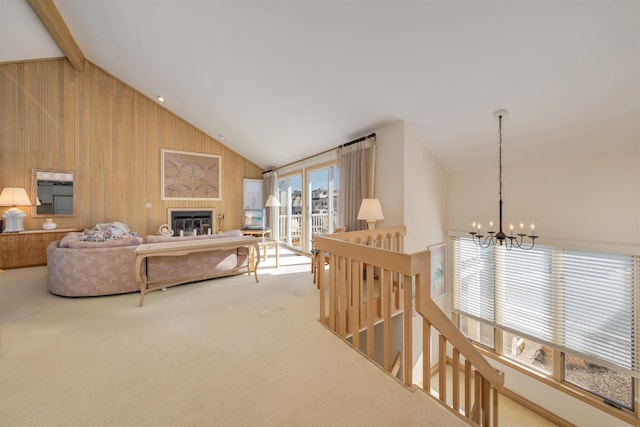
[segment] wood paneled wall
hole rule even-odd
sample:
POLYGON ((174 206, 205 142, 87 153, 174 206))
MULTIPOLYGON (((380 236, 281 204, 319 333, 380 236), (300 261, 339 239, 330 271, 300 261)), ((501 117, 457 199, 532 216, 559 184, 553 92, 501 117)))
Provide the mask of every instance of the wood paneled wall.
MULTIPOLYGON (((116 220, 124 222, 141 235, 154 234, 160 224, 166 223, 167 208, 215 208, 216 214, 225 214, 224 229, 240 228, 242 224, 243 178, 261 179, 262 169, 114 77, 86 60, 84 72, 78 72, 64 59, 0 64, 0 187, 24 187, 29 193, 31 186, 31 169, 42 169, 78 172, 78 216, 55 218, 58 227, 90 227, 97 223, 116 220), (191 201, 160 201, 160 152, 161 148, 222 155, 222 201, 213 202, 191 201), (151 208, 144 207, 151 202, 151 208)), ((30 211, 26 208, 25 229, 40 229, 45 218, 31 218, 30 211)))

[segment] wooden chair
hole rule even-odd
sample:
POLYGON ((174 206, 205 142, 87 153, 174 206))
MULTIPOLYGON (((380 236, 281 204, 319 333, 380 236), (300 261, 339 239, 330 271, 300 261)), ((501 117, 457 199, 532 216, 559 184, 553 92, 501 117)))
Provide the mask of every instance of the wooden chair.
MULTIPOLYGON (((316 283, 317 279, 317 273, 318 263, 320 262, 318 258, 320 254, 319 251, 315 247, 315 242, 312 238, 312 254, 311 271, 313 275, 313 283, 316 283)), ((346 227, 340 227, 335 229, 333 233, 327 234, 329 235, 341 233, 346 231, 346 227)), ((324 259, 323 266, 328 264, 329 260, 328 255, 324 253, 324 259)))

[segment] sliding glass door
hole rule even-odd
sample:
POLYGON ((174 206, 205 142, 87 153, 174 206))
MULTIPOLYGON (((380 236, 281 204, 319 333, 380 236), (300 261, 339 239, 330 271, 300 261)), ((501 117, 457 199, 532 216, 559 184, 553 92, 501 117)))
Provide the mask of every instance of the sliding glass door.
POLYGON ((338 191, 337 174, 335 163, 330 163, 278 177, 278 198, 281 204, 279 211, 279 242, 307 254, 311 249, 311 240, 314 235, 332 233, 336 227, 338 191))
POLYGON ((311 249, 311 240, 315 234, 325 234, 333 232, 336 226, 338 189, 337 188, 336 169, 334 165, 330 165, 307 170, 306 198, 308 206, 306 220, 307 228, 306 226, 305 240, 307 244, 307 248, 311 249))

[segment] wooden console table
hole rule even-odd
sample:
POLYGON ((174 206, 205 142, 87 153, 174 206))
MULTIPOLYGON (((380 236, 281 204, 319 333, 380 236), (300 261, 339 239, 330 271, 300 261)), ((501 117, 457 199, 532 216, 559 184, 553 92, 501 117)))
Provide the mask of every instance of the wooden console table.
POLYGON ((260 248, 256 237, 242 237, 220 238, 196 240, 186 240, 173 242, 146 244, 139 245, 136 250, 137 257, 135 267, 135 277, 140 286, 140 297, 139 306, 143 305, 145 293, 177 285, 210 278, 212 276, 198 277, 189 277, 187 273, 184 279, 149 287, 146 271, 142 272, 142 267, 143 263, 147 258, 157 256, 182 256, 197 252, 204 252, 216 250, 223 250, 236 249, 240 247, 248 247, 250 254, 253 250, 257 255, 257 261, 253 267, 248 261, 246 273, 254 272, 256 282, 259 282, 257 274, 257 269, 260 259, 260 248))
POLYGON ((27 230, 19 232, 4 233, 0 233, 0 268, 7 269, 45 265, 47 264, 46 248, 51 242, 62 239, 67 233, 80 230, 68 227, 68 229, 40 230, 27 230))

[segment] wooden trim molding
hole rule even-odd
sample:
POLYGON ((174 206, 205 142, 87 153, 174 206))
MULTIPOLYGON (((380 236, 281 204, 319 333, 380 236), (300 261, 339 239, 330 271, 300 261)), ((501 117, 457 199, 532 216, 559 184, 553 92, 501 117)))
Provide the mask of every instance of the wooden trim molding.
MULTIPOLYGON (((608 414, 632 425, 640 426, 640 419, 631 411, 625 408, 618 409, 604 403, 603 399, 597 397, 593 394, 583 390, 566 382, 557 380, 551 375, 548 376, 517 363, 505 356, 499 355, 493 351, 482 346, 473 344, 484 356, 495 360, 502 364, 539 381, 544 384, 549 386, 608 414)), ((556 358, 554 353, 554 359, 556 358)))
POLYGON ((32 8, 42 22, 74 68, 79 71, 84 71, 84 56, 52 0, 27 0, 32 8))

